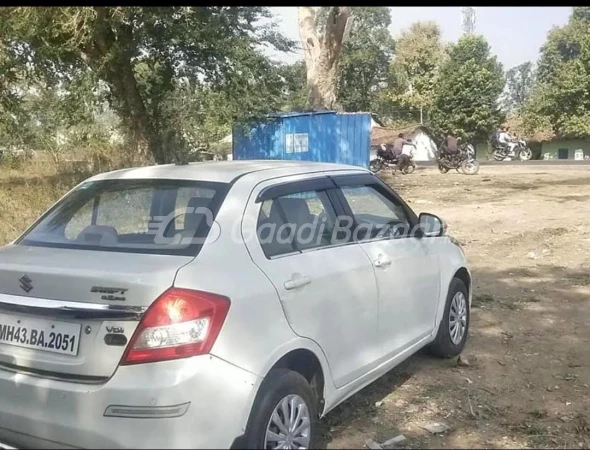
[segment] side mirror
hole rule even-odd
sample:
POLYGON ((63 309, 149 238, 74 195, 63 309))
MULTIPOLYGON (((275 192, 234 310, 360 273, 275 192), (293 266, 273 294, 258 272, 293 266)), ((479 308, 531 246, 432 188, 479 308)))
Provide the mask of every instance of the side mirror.
POLYGON ((439 237, 444 235, 446 231, 446 224, 437 216, 432 214, 426 213, 421 213, 419 216, 418 233, 415 234, 419 237, 439 237))

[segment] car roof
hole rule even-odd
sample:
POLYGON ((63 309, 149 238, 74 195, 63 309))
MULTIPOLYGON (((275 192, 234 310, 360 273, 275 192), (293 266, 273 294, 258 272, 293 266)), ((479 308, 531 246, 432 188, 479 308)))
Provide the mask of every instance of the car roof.
POLYGON ((216 161, 199 162, 182 165, 170 164, 125 169, 104 173, 92 177, 87 181, 94 181, 112 179, 171 179, 192 180, 229 183, 241 176, 256 172, 259 177, 262 171, 268 174, 268 178, 273 178, 281 172, 287 171, 293 175, 324 171, 347 170, 354 170, 366 173, 366 169, 355 166, 340 164, 305 161, 262 160, 216 161))

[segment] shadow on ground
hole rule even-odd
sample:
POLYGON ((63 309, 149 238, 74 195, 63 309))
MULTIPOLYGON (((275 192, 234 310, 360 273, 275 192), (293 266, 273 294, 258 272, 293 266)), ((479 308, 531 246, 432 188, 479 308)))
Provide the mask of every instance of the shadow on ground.
POLYGON ((380 442, 402 432, 408 440, 402 446, 408 448, 449 446, 460 447, 556 447, 590 445, 590 392, 588 388, 590 381, 590 335, 587 324, 590 320, 590 274, 587 270, 545 265, 526 269, 495 270, 481 267, 474 269, 474 299, 471 335, 465 354, 472 363, 467 367, 458 367, 455 360, 439 360, 432 358, 423 350, 356 394, 327 415, 322 422, 323 445, 332 448, 348 448, 364 445, 367 438, 380 442), (429 422, 446 422, 452 429, 442 435, 432 435, 420 427, 429 422))

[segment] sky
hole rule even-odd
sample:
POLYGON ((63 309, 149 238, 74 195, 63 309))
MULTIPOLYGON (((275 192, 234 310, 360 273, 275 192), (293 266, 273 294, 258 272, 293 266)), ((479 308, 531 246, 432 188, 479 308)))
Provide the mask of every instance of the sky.
MULTIPOLYGON (((476 7, 476 33, 481 34, 487 39, 492 51, 507 70, 526 61, 537 62, 540 47, 544 44, 548 31, 555 26, 560 26, 566 24, 571 13, 571 7, 476 7)), ((396 37, 413 22, 431 20, 438 23, 442 32, 442 37, 445 42, 456 41, 461 34, 461 7, 391 7, 392 24, 389 31, 396 37)), ((299 33, 297 19, 297 7, 272 7, 271 10, 279 24, 282 31, 287 37, 299 41, 299 33)), ((286 62, 293 62, 303 57, 301 53, 281 54, 270 50, 270 54, 286 62)))

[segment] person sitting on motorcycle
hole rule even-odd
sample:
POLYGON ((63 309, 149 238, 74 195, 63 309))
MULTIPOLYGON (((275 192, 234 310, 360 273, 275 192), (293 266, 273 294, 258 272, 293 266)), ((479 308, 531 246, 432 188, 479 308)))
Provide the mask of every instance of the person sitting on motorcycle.
POLYGON ((393 148, 391 144, 381 144, 378 154, 380 157, 386 160, 392 160, 394 159, 394 155, 393 148))
POLYGON ((504 152, 506 152, 509 148, 512 140, 506 128, 502 126, 500 130, 498 138, 499 148, 504 152))
POLYGON ((513 135, 510 131, 510 127, 506 127, 506 133, 507 137, 509 154, 514 154, 514 150, 515 148, 518 144, 518 139, 516 135, 513 135))
POLYGON ((446 153, 450 155, 456 155, 460 153, 459 144, 460 137, 454 137, 452 133, 451 132, 447 132, 445 140, 445 145, 446 153))

